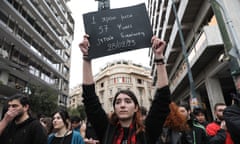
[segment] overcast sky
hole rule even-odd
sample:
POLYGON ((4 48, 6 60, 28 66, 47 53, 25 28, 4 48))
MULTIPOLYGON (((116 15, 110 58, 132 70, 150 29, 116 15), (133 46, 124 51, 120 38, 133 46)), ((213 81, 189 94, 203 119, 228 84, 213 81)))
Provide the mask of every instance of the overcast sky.
MULTIPOLYGON (((82 14, 90 12, 97 11, 98 9, 98 2, 94 0, 71 0, 71 1, 67 3, 72 12, 72 15, 75 21, 74 40, 72 44, 71 66, 70 75, 70 88, 72 88, 77 85, 82 83, 82 58, 80 50, 77 45, 81 42, 82 38, 82 37, 85 33, 82 18, 82 14)), ((109 62, 115 61, 118 60, 129 60, 133 62, 134 63, 149 67, 149 63, 148 50, 146 47, 145 49, 135 50, 130 52, 126 52, 122 53, 95 59, 92 61, 93 67, 93 74, 95 74, 99 72, 101 68, 102 68, 109 62)), ((145 2, 147 7, 147 0, 110 0, 110 7, 113 8, 119 8, 124 7, 131 6, 145 2)))

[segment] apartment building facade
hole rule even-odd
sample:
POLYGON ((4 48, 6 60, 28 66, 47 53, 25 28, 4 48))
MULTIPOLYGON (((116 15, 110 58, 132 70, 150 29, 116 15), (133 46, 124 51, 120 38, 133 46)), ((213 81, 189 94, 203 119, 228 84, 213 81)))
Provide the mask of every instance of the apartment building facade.
MULTIPOLYGON (((227 61, 220 61, 219 58, 225 51, 223 41, 218 24, 216 21, 214 13, 209 0, 180 0, 174 1, 183 36, 186 49, 189 67, 188 66, 183 54, 183 47, 179 35, 179 29, 176 18, 174 14, 173 4, 173 0, 148 0, 148 10, 154 33, 155 35, 168 42, 165 52, 165 57, 167 70, 170 82, 170 89, 172 94, 172 98, 177 102, 182 101, 191 101, 191 92, 188 73, 191 72, 194 80, 194 87, 198 101, 198 105, 204 107, 207 111, 209 119, 213 119, 213 108, 215 103, 219 102, 223 102, 229 105, 233 102, 232 101, 230 94, 235 92, 235 86, 231 74, 229 65, 227 61)), ((237 17, 237 7, 239 10, 240 3, 236 0, 231 1, 231 5, 226 0, 222 0, 223 3, 230 12, 230 5, 232 6, 232 14, 230 18, 234 23, 237 28, 240 25, 239 20, 239 14, 237 17)), ((154 56, 152 52, 150 53, 153 79, 156 79, 156 69, 153 63, 154 56)), ((239 28, 238 33, 239 35, 239 28)))
POLYGON ((18 92, 30 92, 29 85, 38 85, 50 88, 56 91, 59 95, 58 102, 60 106, 66 107, 69 93, 69 76, 71 52, 71 44, 73 40, 74 26, 74 21, 71 15, 71 11, 66 4, 68 0, 56 0, 52 1, 50 0, 1 0, 0 7, 0 83, 0 93, 1 97, 6 97, 18 92))
POLYGON ((68 108, 75 109, 79 106, 82 106, 83 105, 82 100, 83 100, 82 95, 82 85, 80 85, 82 84, 78 85, 74 87, 70 90, 70 93, 68 101, 68 108))
MULTIPOLYGON (((106 64, 107 65, 98 72, 94 77, 95 82, 96 94, 98 95, 100 102, 102 106, 106 112, 111 112, 113 111, 113 107, 112 105, 114 96, 119 90, 124 89, 129 89, 134 92, 138 100, 140 105, 145 107, 148 109, 153 98, 154 90, 153 86, 152 85, 152 78, 150 73, 150 69, 142 66, 143 65, 136 64, 130 61, 122 60, 118 60, 120 61, 116 61, 106 64)), ((69 101, 69 107, 71 108, 75 108, 79 105, 82 105, 82 90, 81 85, 74 87, 70 95, 71 95, 69 101)))
POLYGON ((100 71, 95 77, 96 85, 95 84, 96 90, 96 92, 102 105, 106 112, 110 112, 114 110, 112 105, 113 99, 115 95, 119 90, 124 89, 129 89, 134 92, 137 98, 140 105, 145 107, 148 109, 151 102, 153 98, 153 95, 154 91, 152 85, 152 78, 150 73, 150 69, 134 63, 130 61, 122 60, 118 60, 120 61, 115 61, 111 63, 109 63, 103 68, 100 71))

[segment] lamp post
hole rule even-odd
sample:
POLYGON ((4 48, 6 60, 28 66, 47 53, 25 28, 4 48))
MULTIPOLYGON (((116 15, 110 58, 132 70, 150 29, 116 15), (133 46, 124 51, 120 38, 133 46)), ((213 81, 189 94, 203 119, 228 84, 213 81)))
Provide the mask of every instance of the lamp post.
POLYGON ((226 9, 223 3, 220 3, 223 1, 217 0, 210 0, 211 5, 217 20, 218 24, 222 37, 224 43, 225 57, 228 61, 229 59, 229 64, 233 80, 235 81, 236 75, 236 73, 239 73, 240 67, 239 69, 240 53, 240 43, 237 39, 237 37, 234 27, 226 9))
POLYGON ((175 18, 177 23, 179 35, 182 48, 182 52, 187 66, 187 71, 190 87, 190 95, 191 101, 195 103, 196 104, 198 104, 198 101, 196 96, 195 85, 194 83, 192 74, 191 69, 188 58, 188 55, 186 50, 186 46, 184 40, 183 32, 182 31, 181 26, 177 13, 176 7, 174 1, 175 0, 172 0, 172 6, 175 18))
POLYGON ((106 10, 110 9, 110 0, 96 0, 94 1, 98 1, 98 9, 99 11, 106 10))

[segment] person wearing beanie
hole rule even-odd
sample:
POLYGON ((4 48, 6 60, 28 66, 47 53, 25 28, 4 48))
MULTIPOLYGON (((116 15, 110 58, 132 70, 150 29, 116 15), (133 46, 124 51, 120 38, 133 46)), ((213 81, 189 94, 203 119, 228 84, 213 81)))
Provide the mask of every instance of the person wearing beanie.
POLYGON ((129 90, 121 90, 114 96, 113 103, 113 112, 109 118, 107 114, 103 109, 95 91, 95 86, 93 77, 92 72, 92 65, 91 60, 88 56, 89 44, 90 46, 88 39, 90 35, 85 35, 83 41, 79 45, 81 51, 83 55, 83 80, 82 84, 83 92, 83 101, 88 119, 91 123, 95 130, 101 144, 154 144, 157 140, 161 133, 164 122, 170 111, 169 107, 170 101, 170 92, 168 84, 168 78, 164 62, 164 58, 163 54, 166 44, 166 43, 155 36, 153 36, 151 40, 152 44, 152 49, 155 56, 155 60, 154 60, 157 71, 157 83, 156 85, 157 89, 148 114, 145 121, 145 126, 141 118, 141 113, 139 104, 135 94, 129 90))

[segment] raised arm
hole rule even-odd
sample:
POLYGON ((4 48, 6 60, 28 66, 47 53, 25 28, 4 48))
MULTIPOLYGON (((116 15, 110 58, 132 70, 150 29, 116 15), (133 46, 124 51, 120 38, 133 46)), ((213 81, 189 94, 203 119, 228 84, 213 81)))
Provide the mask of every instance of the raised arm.
POLYGON ((161 88, 168 85, 169 81, 168 83, 168 76, 166 70, 166 69, 164 61, 164 57, 163 53, 166 45, 165 41, 160 40, 160 39, 155 36, 153 36, 152 39, 152 47, 155 57, 154 61, 156 65, 157 69, 157 88, 161 88))
POLYGON ((170 91, 168 85, 168 78, 165 66, 163 53, 166 45, 166 43, 155 36, 153 36, 152 39, 152 48, 155 58, 154 62, 156 66, 157 70, 157 81, 156 88, 157 88, 155 93, 154 98, 145 122, 147 136, 149 143, 156 143, 156 142, 160 135, 164 122, 170 111, 169 107, 170 101, 170 91))
POLYGON ((88 57, 88 53, 89 47, 90 44, 88 40, 89 36, 87 35, 85 35, 83 40, 79 45, 80 48, 83 55, 83 80, 82 85, 83 95, 82 93, 83 98, 83 102, 85 107, 85 111, 87 115, 87 118, 94 128, 99 139, 102 140, 104 136, 104 133, 103 133, 107 128, 108 122, 108 118, 104 110, 103 109, 101 104, 96 94, 95 89, 95 84, 92 72, 92 66, 91 61, 88 57))
POLYGON ((79 45, 80 48, 83 55, 83 84, 93 84, 94 82, 92 71, 92 66, 91 61, 92 60, 88 59, 88 50, 90 45, 88 40, 89 36, 88 35, 84 35, 84 39, 83 40, 79 45))

